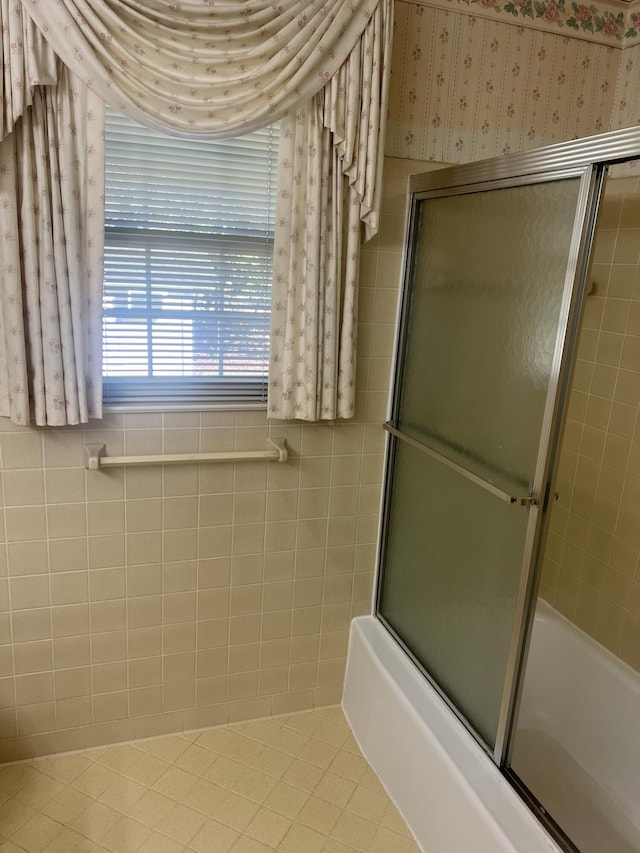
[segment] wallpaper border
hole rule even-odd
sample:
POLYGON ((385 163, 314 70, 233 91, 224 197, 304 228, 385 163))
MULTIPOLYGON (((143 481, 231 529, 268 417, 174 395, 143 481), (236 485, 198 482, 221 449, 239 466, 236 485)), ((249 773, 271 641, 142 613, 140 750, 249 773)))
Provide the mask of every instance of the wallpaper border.
POLYGON ((640 8, 636 3, 625 9, 603 3, 588 5, 569 0, 501 0, 403 0, 414 5, 457 11, 479 17, 496 20, 497 16, 504 23, 552 32, 564 36, 598 43, 621 49, 640 42, 640 8))

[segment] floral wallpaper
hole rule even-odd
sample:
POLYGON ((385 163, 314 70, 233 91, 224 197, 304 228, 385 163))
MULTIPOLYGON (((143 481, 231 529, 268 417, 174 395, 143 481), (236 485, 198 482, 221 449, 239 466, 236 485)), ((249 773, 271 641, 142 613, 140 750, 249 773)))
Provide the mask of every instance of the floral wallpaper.
MULTIPOLYGON (((409 2, 395 2, 396 18, 386 153, 390 156, 455 163, 487 158, 640 123, 640 45, 603 44, 540 29, 536 29, 471 14, 409 2)), ((502 8, 518 3, 537 5, 544 0, 511 0, 502 8)), ((578 4, 573 4, 574 18, 581 15, 578 4)), ((486 5, 494 0, 478 0, 486 5)))
MULTIPOLYGON (((621 59, 614 98, 613 111, 610 126, 611 130, 640 125, 640 86, 639 82, 640 70, 640 44, 625 49, 621 59)), ((636 160, 625 164, 611 167, 610 173, 611 177, 618 177, 640 174, 640 161, 636 160)))
POLYGON ((626 48, 621 55, 620 67, 617 79, 611 124, 612 129, 632 126, 640 124, 640 45, 634 45, 626 48))
POLYGON ((580 37, 605 43, 624 42, 635 41, 640 35, 640 10, 631 6, 623 10, 619 4, 600 3, 599 5, 571 2, 564 0, 507 0, 503 3, 498 0, 427 0, 407 0, 409 2, 443 8, 456 8, 460 11, 468 11, 476 15, 493 18, 499 15, 508 20, 510 15, 514 20, 509 22, 555 31, 560 30, 571 30, 580 37))

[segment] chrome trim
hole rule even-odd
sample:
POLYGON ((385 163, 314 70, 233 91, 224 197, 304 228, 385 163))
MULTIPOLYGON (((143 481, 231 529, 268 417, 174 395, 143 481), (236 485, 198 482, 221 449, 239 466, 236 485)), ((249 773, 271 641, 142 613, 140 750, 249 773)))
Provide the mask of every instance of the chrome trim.
MULTIPOLYGON (((534 494, 544 495, 543 510, 547 507, 550 491, 550 479, 558 448, 559 436, 568 390, 568 381, 577 339, 579 319, 587 284, 591 250, 593 243, 597 213, 601 197, 606 168, 595 164, 585 169, 579 190, 562 300, 558 321, 556 341, 541 430, 533 484, 534 494)), ((505 762, 515 716, 517 693, 525 663, 524 650, 530 632, 533 613, 532 591, 540 556, 543 537, 542 523, 546 516, 535 508, 529 516, 524 545, 520 582, 515 604, 513 629, 507 662, 494 751, 494 760, 501 767, 505 762)))
POLYGON ((393 427, 390 423, 386 422, 382 426, 387 432, 429 456, 482 488, 508 504, 526 507, 537 507, 537 500, 531 496, 512 496, 452 460, 446 456, 425 445, 393 427))
MULTIPOLYGON (((452 186, 447 185, 414 190, 412 196, 417 202, 433 198, 447 197, 473 193, 479 193, 488 191, 540 184, 581 177, 584 173, 585 166, 554 171, 550 174, 546 172, 531 174, 519 174, 502 177, 493 177, 483 181, 459 182, 452 186)), ((412 179, 423 177, 427 178, 430 174, 440 174, 437 172, 420 175, 413 175, 412 179)), ((451 172, 463 167, 452 167, 441 171, 451 172)))
MULTIPOLYGON (((401 379, 404 357, 409 295, 406 283, 410 271, 413 246, 413 235, 416 223, 416 201, 408 190, 409 183, 407 179, 407 198, 403 256, 401 272, 392 368, 392 392, 389 399, 388 416, 390 420, 394 420, 399 412, 401 391, 401 379)), ((381 598, 384 579, 384 572, 388 527, 387 521, 390 511, 393 475, 395 468, 395 443, 387 433, 385 445, 380 521, 377 540, 372 598, 372 613, 380 618, 381 598)))
POLYGON ((460 165, 412 176, 409 192, 415 193, 514 177, 561 170, 569 168, 584 168, 597 163, 605 165, 640 158, 640 126, 620 130, 555 144, 533 150, 460 165))
POLYGON ((582 853, 573 843, 560 826, 546 810, 544 806, 518 777, 515 773, 508 768, 502 770, 503 775, 516 792, 528 807, 534 813, 554 839, 560 848, 567 853, 582 853))

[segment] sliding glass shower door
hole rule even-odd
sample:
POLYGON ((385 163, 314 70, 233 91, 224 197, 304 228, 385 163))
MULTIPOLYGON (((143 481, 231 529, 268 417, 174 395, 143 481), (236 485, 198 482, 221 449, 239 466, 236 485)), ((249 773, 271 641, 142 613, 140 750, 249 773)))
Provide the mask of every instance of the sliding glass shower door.
POLYGON ((585 247, 600 189, 601 173, 590 168, 413 193, 392 415, 387 427, 389 438, 377 613, 486 748, 500 761, 512 701, 524 612, 540 530, 540 510, 545 498, 563 383, 567 333, 574 321, 586 264, 585 247))

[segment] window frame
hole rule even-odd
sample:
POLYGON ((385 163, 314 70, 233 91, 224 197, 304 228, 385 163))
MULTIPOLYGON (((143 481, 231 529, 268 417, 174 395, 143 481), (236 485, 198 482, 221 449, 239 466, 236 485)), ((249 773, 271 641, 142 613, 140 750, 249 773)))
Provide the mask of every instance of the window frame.
MULTIPOLYGON (((222 276, 235 248, 239 259, 246 246, 250 248, 249 260, 256 259, 263 279, 266 255, 272 270, 273 244, 275 229, 275 190, 279 128, 277 124, 266 129, 265 163, 268 167, 267 210, 266 228, 262 235, 256 230, 242 234, 236 223, 227 232, 221 227, 214 233, 215 223, 222 220, 211 219, 212 227, 208 230, 193 227, 182 230, 144 226, 125 214, 115 215, 105 202, 105 294, 103 306, 103 346, 106 350, 108 339, 106 328, 110 321, 121 322, 126 336, 126 321, 139 326, 147 325, 147 335, 152 336, 154 315, 151 311, 104 307, 109 298, 117 299, 117 284, 109 290, 109 274, 116 269, 109 257, 110 247, 116 253, 128 244, 142 257, 166 251, 167 241, 176 247, 176 259, 191 252, 205 259, 208 246, 212 255, 225 259, 221 264, 222 276)), ((255 316, 263 318, 254 325, 264 371, 259 375, 203 376, 165 375, 152 377, 107 375, 103 366, 103 409, 108 412, 159 411, 195 411, 239 409, 266 409, 268 380, 270 303, 264 287, 260 285, 255 316)), ((150 272, 136 278, 130 289, 147 305, 154 303, 156 315, 162 313, 157 301, 161 288, 150 272)), ((231 295, 232 304, 226 317, 221 313, 219 322, 220 338, 242 331, 242 304, 237 308, 238 288, 231 295)), ((109 187, 109 150, 108 146, 109 114, 118 122, 117 130, 122 133, 122 122, 129 122, 110 109, 106 117, 105 184, 109 187)), ((183 307, 167 313, 167 319, 173 316, 179 329, 182 319, 187 323, 197 322, 199 314, 183 307)), ((209 298, 215 294, 208 279, 204 294, 209 298)), ((179 288, 179 277, 175 273, 168 287, 179 288)), ((242 198, 239 192, 233 200, 237 205, 236 210, 242 210, 242 198)), ((147 260, 141 265, 148 268, 161 262, 156 259, 152 263, 147 260)), ((152 342, 144 357, 151 360, 152 342)), ((111 346, 117 351, 118 341, 114 335, 111 346)), ((197 284, 192 283, 192 290, 185 293, 197 293, 197 284)), ((168 146, 175 145, 175 139, 168 136, 168 146)), ((209 317, 206 322, 215 325, 216 319, 209 317)), ((125 261, 120 269, 125 276, 125 261)), ((267 286, 270 294, 272 276, 267 286)), ((220 348, 217 357, 226 350, 220 348)), ((239 284, 234 274, 233 283, 239 284)), ((221 140, 228 146, 230 140, 221 140)), ((170 347, 165 353, 172 355, 170 347)))

